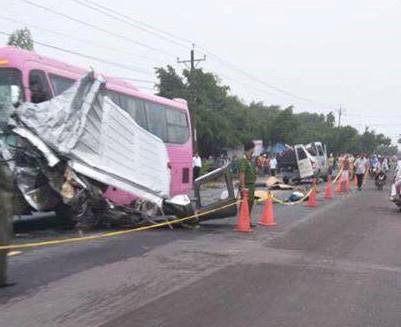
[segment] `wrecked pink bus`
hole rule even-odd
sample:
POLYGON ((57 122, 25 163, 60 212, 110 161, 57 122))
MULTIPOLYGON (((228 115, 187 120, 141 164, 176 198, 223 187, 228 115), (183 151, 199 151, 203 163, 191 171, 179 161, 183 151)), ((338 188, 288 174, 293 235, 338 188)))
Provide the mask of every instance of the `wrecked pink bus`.
MULTIPOLYGON (((140 90, 131 84, 122 80, 105 76, 107 94, 117 105, 128 113, 138 125, 163 140, 167 148, 171 175, 170 184, 170 195, 188 194, 192 188, 192 140, 189 111, 185 100, 177 99, 172 100, 147 93, 140 90)), ((44 57, 36 53, 11 47, 0 48, 0 101, 22 102, 41 103, 59 95, 72 86, 86 71, 82 69, 57 60, 44 57)), ((114 187, 109 187, 104 193, 106 197, 118 205, 127 205, 135 198, 132 194, 120 190, 114 187)))

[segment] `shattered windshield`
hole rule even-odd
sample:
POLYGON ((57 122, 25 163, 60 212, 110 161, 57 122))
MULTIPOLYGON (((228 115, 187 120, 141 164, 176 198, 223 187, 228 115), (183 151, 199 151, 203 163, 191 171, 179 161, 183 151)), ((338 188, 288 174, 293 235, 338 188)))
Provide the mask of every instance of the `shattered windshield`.
POLYGON ((313 145, 308 145, 307 144, 306 149, 312 156, 317 156, 317 154, 316 150, 313 145))
POLYGON ((12 105, 17 103, 22 100, 22 76, 21 72, 16 69, 10 68, 2 68, 0 71, 0 128, 2 129, 7 122, 9 117, 10 112, 12 109, 12 105))

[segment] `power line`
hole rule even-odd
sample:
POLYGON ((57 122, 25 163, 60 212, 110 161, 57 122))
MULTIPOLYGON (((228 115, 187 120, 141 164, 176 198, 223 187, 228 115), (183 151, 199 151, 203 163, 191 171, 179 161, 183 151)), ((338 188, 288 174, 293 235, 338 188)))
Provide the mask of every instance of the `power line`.
MULTIPOLYGON (((244 71, 233 64, 204 48, 200 48, 207 54, 224 65, 246 77, 253 81, 263 85, 269 88, 285 95, 302 101, 321 105, 321 104, 313 100, 303 97, 297 95, 268 83, 257 77, 249 73, 244 71)), ((63 17, 98 30, 109 35, 123 39, 155 51, 161 51, 168 54, 170 56, 175 56, 161 49, 157 49, 145 44, 131 39, 119 34, 111 32, 103 28, 97 26, 69 16, 47 7, 40 5, 38 5, 28 0, 19 0, 31 5, 40 8, 44 10, 63 17)), ((132 18, 116 11, 108 7, 97 4, 89 0, 85 1, 92 6, 81 3, 83 1, 75 0, 70 0, 97 11, 114 19, 118 19, 116 15, 123 17, 128 20, 133 20, 140 24, 157 31, 162 34, 171 36, 173 38, 182 40, 185 42, 191 42, 191 41, 161 30, 132 18), (112 12, 114 16, 109 13, 112 12), (93 7, 97 5, 97 8, 93 7), (99 7, 103 10, 98 9, 99 7)), ((154 34, 158 34, 150 31, 146 31, 154 34)), ((124 21, 125 23, 129 24, 128 22, 124 21)), ((159 37, 163 37, 160 34, 159 37)), ((137 28, 141 27, 135 26, 137 28)), ((324 105, 329 107, 328 105, 324 105)))
POLYGON ((161 35, 160 33, 154 32, 146 28, 137 25, 131 22, 131 18, 110 8, 101 5, 93 2, 92 1, 70 0, 71 1, 97 12, 102 14, 108 17, 118 21, 126 24, 130 26, 141 30, 145 32, 153 35, 169 42, 184 48, 188 49, 189 47, 168 37, 161 35))
MULTIPOLYGON (((71 54, 82 57, 88 59, 96 61, 114 66, 138 73, 145 74, 152 76, 149 72, 141 70, 138 68, 133 67, 115 62, 85 54, 75 51, 66 49, 35 40, 35 44, 38 44, 42 46, 66 53, 71 54)), ((8 36, 11 36, 11 33, 0 31, 0 34, 8 36)))
MULTIPOLYGON (((200 47, 201 51, 203 48, 203 53, 206 54, 220 62, 224 65, 231 68, 232 69, 254 81, 278 92, 286 95, 293 98, 307 102, 322 105, 322 103, 303 97, 297 95, 283 89, 275 86, 262 80, 254 75, 244 71, 240 68, 226 60, 209 51, 204 48, 200 47)), ((329 107, 328 105, 324 104, 324 105, 329 107)))
POLYGON ((158 81, 147 80, 139 79, 128 77, 118 77, 116 78, 130 81, 132 81, 145 83, 149 83, 156 84, 157 82, 158 81))
MULTIPOLYGON (((134 19, 129 16, 119 12, 111 8, 97 3, 91 0, 69 0, 101 13, 107 16, 134 27, 162 38, 166 39, 160 33, 167 35, 173 38, 182 40, 185 42, 192 42, 189 40, 164 31, 157 28, 153 26, 134 19), (146 29, 137 25, 131 23, 132 20, 141 25, 146 26, 151 29, 156 30, 158 33, 153 32, 146 29), (115 16, 118 16, 124 18, 129 21, 122 20, 115 16), (109 14, 112 13, 113 15, 109 14)), ((316 104, 320 105, 322 104, 313 100, 303 97, 297 95, 283 89, 270 84, 249 73, 245 72, 231 63, 211 52, 205 49, 203 50, 216 59, 225 65, 256 82, 285 95, 302 101, 316 104)), ((186 48, 188 47, 170 39, 167 39, 170 42, 174 43, 186 48)), ((328 104, 324 106, 330 107, 328 104)), ((206 53, 202 54, 206 55, 206 53)))
POLYGON ((116 33, 112 32, 108 30, 98 26, 81 20, 70 16, 50 8, 35 3, 28 0, 18 0, 30 5, 59 16, 78 23, 92 28, 96 30, 100 31, 109 35, 129 42, 146 48, 150 50, 163 52, 167 55, 172 57, 176 57, 175 55, 168 52, 162 49, 158 49, 138 41, 132 39, 123 35, 116 33))
POLYGON ((20 20, 18 20, 0 15, 0 19, 10 21, 16 23, 21 24, 30 28, 31 28, 44 31, 48 33, 60 36, 86 44, 91 44, 97 47, 114 52, 119 53, 119 54, 124 53, 130 56, 135 56, 139 58, 141 58, 153 63, 154 61, 149 58, 150 57, 143 56, 133 52, 129 52, 118 50, 115 48, 105 46, 102 44, 93 41, 89 39, 76 38, 66 33, 49 29, 38 25, 31 24, 27 24, 27 23, 20 20))
POLYGON ((100 7, 106 11, 111 12, 115 14, 125 18, 130 21, 134 21, 136 23, 146 27, 147 28, 151 30, 155 31, 159 33, 183 42, 188 43, 191 45, 194 43, 190 40, 186 38, 181 37, 165 31, 156 27, 152 25, 141 21, 125 14, 118 12, 115 10, 109 7, 99 4, 94 1, 90 0, 83 0, 87 3, 100 7))

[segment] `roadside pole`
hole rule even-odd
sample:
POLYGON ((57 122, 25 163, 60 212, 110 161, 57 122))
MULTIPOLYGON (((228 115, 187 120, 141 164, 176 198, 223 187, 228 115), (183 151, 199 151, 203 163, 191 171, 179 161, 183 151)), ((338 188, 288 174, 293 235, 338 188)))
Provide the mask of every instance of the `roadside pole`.
MULTIPOLYGON (((11 221, 13 215, 14 199, 13 175, 6 162, 0 162, 0 178, 1 182, 0 187, 0 245, 6 245, 10 243, 11 239, 12 232, 11 221)), ((7 250, 0 250, 0 287, 7 285, 7 250)))

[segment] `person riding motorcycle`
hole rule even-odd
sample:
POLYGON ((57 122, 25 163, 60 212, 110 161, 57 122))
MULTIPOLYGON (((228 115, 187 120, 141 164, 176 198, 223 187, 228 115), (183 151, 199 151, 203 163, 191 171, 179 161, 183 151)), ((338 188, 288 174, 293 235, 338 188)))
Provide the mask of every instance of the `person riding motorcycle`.
POLYGON ((376 172, 375 180, 375 184, 378 189, 383 189, 384 184, 385 185, 387 177, 385 171, 382 169, 380 169, 380 170, 376 172))

